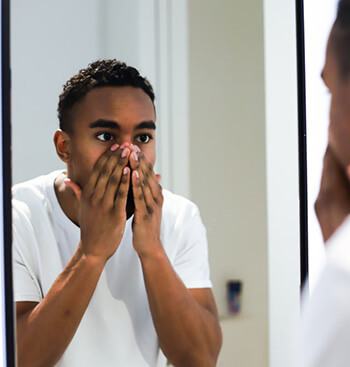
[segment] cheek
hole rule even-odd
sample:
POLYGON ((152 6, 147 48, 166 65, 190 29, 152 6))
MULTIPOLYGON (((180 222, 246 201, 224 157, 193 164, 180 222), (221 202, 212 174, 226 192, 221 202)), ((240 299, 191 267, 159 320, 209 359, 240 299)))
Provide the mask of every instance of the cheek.
POLYGON ((83 166, 88 166, 92 168, 96 162, 104 152, 105 150, 101 149, 103 148, 95 147, 92 148, 86 147, 81 146, 75 150, 74 155, 74 159, 81 164, 85 165, 83 166))
POLYGON ((70 169, 72 174, 72 178, 75 177, 76 181, 83 187, 88 180, 95 164, 101 156, 105 151, 102 147, 93 147, 88 148, 83 145, 76 145, 76 149, 72 149, 72 158, 70 162, 70 169))

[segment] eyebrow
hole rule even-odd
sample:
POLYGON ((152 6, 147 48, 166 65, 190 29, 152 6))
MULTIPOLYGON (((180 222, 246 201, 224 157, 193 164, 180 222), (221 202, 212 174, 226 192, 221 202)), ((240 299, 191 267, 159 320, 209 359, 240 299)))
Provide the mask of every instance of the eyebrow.
MULTIPOLYGON (((121 128, 120 124, 117 121, 105 119, 99 119, 89 124, 89 128, 107 128, 120 130, 121 128)), ((154 121, 150 120, 151 121, 143 121, 136 125, 134 129, 134 130, 149 129, 156 130, 156 126, 154 121)))

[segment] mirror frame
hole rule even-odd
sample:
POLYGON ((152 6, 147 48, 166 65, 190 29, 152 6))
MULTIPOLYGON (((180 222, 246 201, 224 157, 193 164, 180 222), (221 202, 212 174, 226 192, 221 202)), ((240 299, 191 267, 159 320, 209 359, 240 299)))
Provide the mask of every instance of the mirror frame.
POLYGON ((10 0, 1 0, 1 54, 2 104, 2 162, 3 218, 3 247, 2 282, 1 287, 5 300, 3 304, 5 315, 1 315, 2 319, 2 330, 4 341, 4 353, 3 360, 6 366, 10 367, 15 366, 16 359, 15 354, 14 310, 13 295, 12 256, 12 221, 11 188, 12 184, 11 139, 11 82, 10 59, 10 0))
POLYGON ((305 74, 305 49, 304 26, 304 0, 296 0, 296 14, 297 48, 297 64, 298 86, 298 109, 299 153, 299 192, 300 199, 299 203, 300 219, 300 287, 302 289, 308 274, 308 211, 307 188, 307 143, 306 120, 306 97, 305 74))

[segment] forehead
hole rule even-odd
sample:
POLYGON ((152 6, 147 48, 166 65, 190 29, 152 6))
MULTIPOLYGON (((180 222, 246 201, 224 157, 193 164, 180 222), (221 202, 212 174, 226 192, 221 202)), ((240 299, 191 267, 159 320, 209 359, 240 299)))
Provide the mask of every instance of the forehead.
POLYGON ((120 123, 138 123, 141 121, 147 121, 151 120, 155 121, 155 111, 153 103, 148 95, 140 88, 131 87, 127 86, 123 87, 105 86, 107 87, 97 87, 88 92, 85 97, 72 108, 73 117, 75 120, 84 121, 88 123, 99 119, 116 120, 120 123))

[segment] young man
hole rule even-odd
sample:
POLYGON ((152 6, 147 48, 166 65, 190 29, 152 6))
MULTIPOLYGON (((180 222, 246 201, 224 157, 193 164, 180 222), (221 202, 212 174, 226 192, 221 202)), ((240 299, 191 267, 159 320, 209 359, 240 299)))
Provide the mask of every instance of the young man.
POLYGON ((349 367, 350 352, 350 216, 350 69, 350 0, 340 0, 338 10, 337 17, 328 42, 325 65, 322 73, 322 77, 331 94, 331 102, 329 132, 329 143, 325 156, 320 191, 315 207, 326 246, 327 256, 326 264, 310 299, 306 301, 302 316, 301 359, 299 366, 306 367, 349 367))
POLYGON ((14 269, 17 324, 18 366, 140 366, 165 366, 165 357, 175 366, 215 366, 221 343, 221 334, 209 277, 206 235, 197 207, 189 201, 160 188, 158 176, 154 173, 156 116, 152 86, 135 69, 115 60, 103 60, 91 64, 68 81, 60 97, 58 111, 60 126, 54 137, 57 154, 66 164, 67 169, 39 177, 14 187, 14 269))

